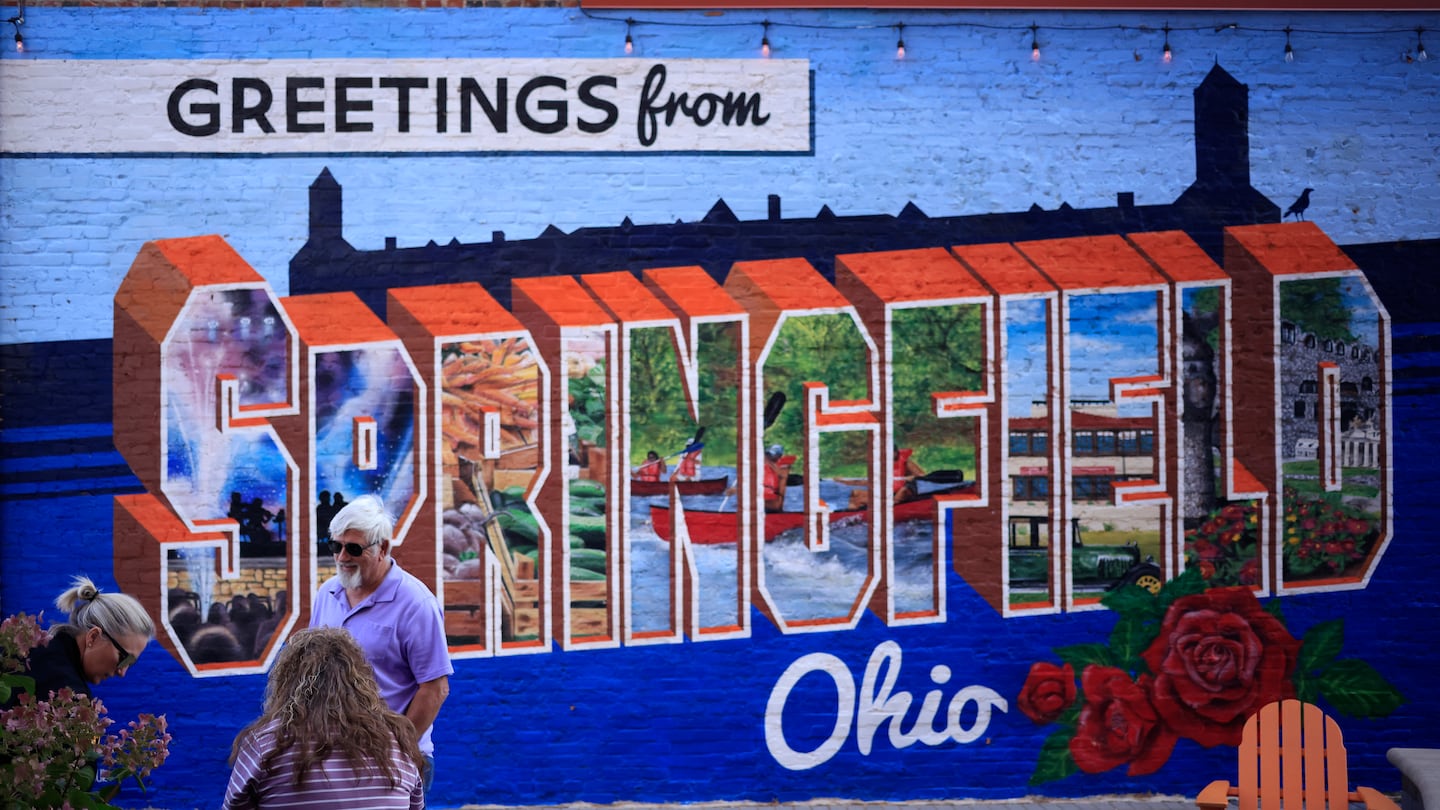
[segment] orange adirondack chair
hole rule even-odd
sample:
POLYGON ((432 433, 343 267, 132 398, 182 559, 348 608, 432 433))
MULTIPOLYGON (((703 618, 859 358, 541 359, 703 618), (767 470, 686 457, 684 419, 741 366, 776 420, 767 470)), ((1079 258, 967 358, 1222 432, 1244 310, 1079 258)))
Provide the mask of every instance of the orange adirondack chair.
POLYGON ((1373 788, 1357 787, 1353 792, 1348 789, 1346 752, 1339 726, 1317 706, 1292 699, 1269 703, 1248 719, 1243 729, 1239 753, 1238 784, 1221 780, 1210 783, 1196 798, 1199 810, 1226 810, 1230 796, 1238 798, 1238 810, 1285 810, 1347 810, 1350 802, 1362 802, 1368 810, 1399 810, 1393 801, 1373 788))

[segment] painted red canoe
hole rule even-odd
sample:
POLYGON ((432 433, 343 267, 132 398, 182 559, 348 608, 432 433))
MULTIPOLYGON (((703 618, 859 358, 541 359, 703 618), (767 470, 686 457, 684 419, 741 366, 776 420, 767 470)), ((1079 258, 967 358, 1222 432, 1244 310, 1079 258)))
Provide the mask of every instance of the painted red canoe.
MULTIPOLYGON (((718 495, 723 493, 727 486, 729 479, 727 475, 715 478, 676 482, 681 495, 718 495)), ((660 496, 669 494, 670 481, 652 481, 631 479, 631 494, 635 496, 660 496)))
MULTIPOLYGON (((739 535, 738 513, 690 509, 685 509, 686 523, 692 543, 704 545, 737 542, 739 535)), ((925 497, 897 504, 895 508, 895 522, 901 522, 934 518, 936 514, 936 496, 956 493, 972 488, 973 482, 967 483, 930 493, 925 497)), ((773 541, 781 532, 804 526, 804 513, 787 511, 763 513, 766 541, 773 541)), ((666 506, 651 505, 650 512, 653 529, 662 540, 669 541, 673 535, 670 508, 666 506)), ((864 516, 867 510, 846 510, 832 512, 829 519, 833 523, 844 519, 864 516)))

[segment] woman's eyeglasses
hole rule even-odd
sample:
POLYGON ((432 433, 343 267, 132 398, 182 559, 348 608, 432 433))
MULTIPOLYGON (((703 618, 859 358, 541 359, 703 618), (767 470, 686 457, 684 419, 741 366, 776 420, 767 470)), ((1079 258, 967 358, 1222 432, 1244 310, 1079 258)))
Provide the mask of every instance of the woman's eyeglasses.
POLYGON ((373 542, 363 546, 357 543, 342 543, 331 539, 328 543, 330 551, 333 555, 339 555, 343 549, 350 557, 360 557, 371 547, 378 544, 373 542))
POLYGON ((123 670, 134 664, 138 657, 128 651, 104 628, 97 625, 101 632, 114 647, 119 657, 116 667, 117 670, 123 670))

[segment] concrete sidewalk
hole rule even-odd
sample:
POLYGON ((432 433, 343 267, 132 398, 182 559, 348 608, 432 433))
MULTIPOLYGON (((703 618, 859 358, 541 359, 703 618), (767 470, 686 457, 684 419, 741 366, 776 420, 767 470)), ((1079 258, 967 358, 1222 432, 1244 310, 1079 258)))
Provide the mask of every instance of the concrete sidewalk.
POLYGON ((902 810, 1195 810, 1194 798, 1178 795, 1111 795, 1075 798, 1032 797, 998 800, 971 800, 859 801, 835 799, 816 799, 803 802, 762 803, 744 802, 705 802, 690 804, 654 804, 620 803, 607 805, 580 803, 526 807, 522 808, 494 805, 466 805, 458 810, 761 810, 902 810))

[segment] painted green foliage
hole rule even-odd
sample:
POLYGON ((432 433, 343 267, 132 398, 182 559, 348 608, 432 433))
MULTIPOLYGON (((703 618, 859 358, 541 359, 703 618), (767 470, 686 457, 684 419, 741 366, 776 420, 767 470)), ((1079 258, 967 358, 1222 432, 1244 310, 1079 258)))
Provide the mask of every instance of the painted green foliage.
POLYGON ((630 461, 632 465, 642 463, 648 451, 654 450, 663 457, 675 453, 687 444, 699 425, 705 428, 706 463, 712 465, 733 465, 735 461, 739 384, 735 358, 738 351, 738 326, 730 323, 706 323, 699 326, 697 369, 698 424, 687 407, 682 368, 671 328, 641 328, 631 332, 630 375, 630 461))
POLYGON ((982 390, 983 382, 985 337, 982 333, 982 308, 977 305, 947 305, 896 310, 892 317, 894 341, 893 392, 895 407, 895 430, 897 446, 916 448, 916 460, 923 469, 966 469, 973 478, 975 467, 973 438, 968 428, 973 420, 937 417, 932 407, 931 394, 939 392, 972 392, 982 390))
MULTIPOLYGON (((789 453, 802 446, 804 408, 798 405, 804 401, 804 383, 819 382, 828 385, 830 401, 862 399, 870 396, 869 350, 855 322, 849 315, 836 313, 787 317, 777 335, 762 372, 767 393, 782 392, 795 407, 786 407, 765 433, 765 444, 781 444, 789 453)), ((836 451, 852 468, 847 474, 863 475, 866 437, 857 433, 843 436, 836 451)))

